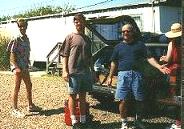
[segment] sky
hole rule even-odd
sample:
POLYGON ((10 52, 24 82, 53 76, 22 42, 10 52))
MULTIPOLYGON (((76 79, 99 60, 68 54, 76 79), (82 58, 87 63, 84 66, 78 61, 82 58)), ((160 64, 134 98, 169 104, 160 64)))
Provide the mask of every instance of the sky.
POLYGON ((11 16, 17 14, 19 14, 26 11, 27 10, 34 9, 40 7, 46 6, 48 5, 66 7, 64 6, 69 5, 75 8, 81 9, 80 8, 82 7, 83 10, 92 10, 101 8, 105 8, 112 7, 121 6, 125 4, 130 4, 134 2, 139 2, 150 1, 148 0, 0 0, 0 16, 5 16, 9 15, 11 16))

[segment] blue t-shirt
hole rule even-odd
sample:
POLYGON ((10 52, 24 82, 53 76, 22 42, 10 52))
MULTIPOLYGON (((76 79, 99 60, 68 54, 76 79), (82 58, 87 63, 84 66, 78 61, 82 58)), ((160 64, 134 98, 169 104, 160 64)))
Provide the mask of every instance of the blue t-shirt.
POLYGON ((144 61, 148 56, 147 53, 147 49, 144 43, 140 41, 136 41, 138 42, 133 42, 128 44, 128 43, 121 42, 114 47, 113 53, 111 57, 111 61, 118 63, 118 71, 123 71, 134 70, 139 71, 139 68, 144 61))

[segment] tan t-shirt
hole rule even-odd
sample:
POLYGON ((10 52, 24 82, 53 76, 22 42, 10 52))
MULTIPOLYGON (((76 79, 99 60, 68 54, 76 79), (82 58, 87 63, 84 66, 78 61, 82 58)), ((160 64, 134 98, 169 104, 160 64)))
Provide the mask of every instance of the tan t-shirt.
POLYGON ((85 35, 78 34, 74 33, 71 34, 69 34, 65 39, 61 48, 61 54, 63 57, 67 57, 69 58, 68 63, 69 74, 77 74, 84 73, 84 72, 89 70, 92 53, 91 55, 91 40, 85 35))

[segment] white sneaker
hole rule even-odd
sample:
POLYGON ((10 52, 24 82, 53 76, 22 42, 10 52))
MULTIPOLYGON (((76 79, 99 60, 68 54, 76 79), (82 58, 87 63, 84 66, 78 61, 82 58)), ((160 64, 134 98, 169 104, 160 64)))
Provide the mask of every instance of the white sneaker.
POLYGON ((24 118, 25 116, 25 114, 21 112, 17 109, 14 109, 11 113, 12 116, 18 118, 24 118))
POLYGON ((172 124, 170 129, 181 129, 181 125, 177 126, 179 125, 173 124, 172 124))
POLYGON ((121 128, 119 129, 128 129, 128 126, 126 122, 122 122, 121 128))
POLYGON ((181 129, 181 125, 177 126, 176 124, 172 124, 170 127, 166 127, 166 129, 181 129))
POLYGON ((32 106, 28 106, 27 108, 28 112, 40 112, 42 109, 43 108, 36 106, 34 103, 32 106))

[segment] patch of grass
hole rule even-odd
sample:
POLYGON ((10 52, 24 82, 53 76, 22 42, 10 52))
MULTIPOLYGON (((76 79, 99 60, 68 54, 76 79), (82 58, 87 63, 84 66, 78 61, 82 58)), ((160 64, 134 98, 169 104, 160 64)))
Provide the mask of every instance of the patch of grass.
POLYGON ((8 70, 9 68, 9 54, 6 50, 6 48, 10 40, 10 38, 6 37, 0 35, 0 70, 8 70))

